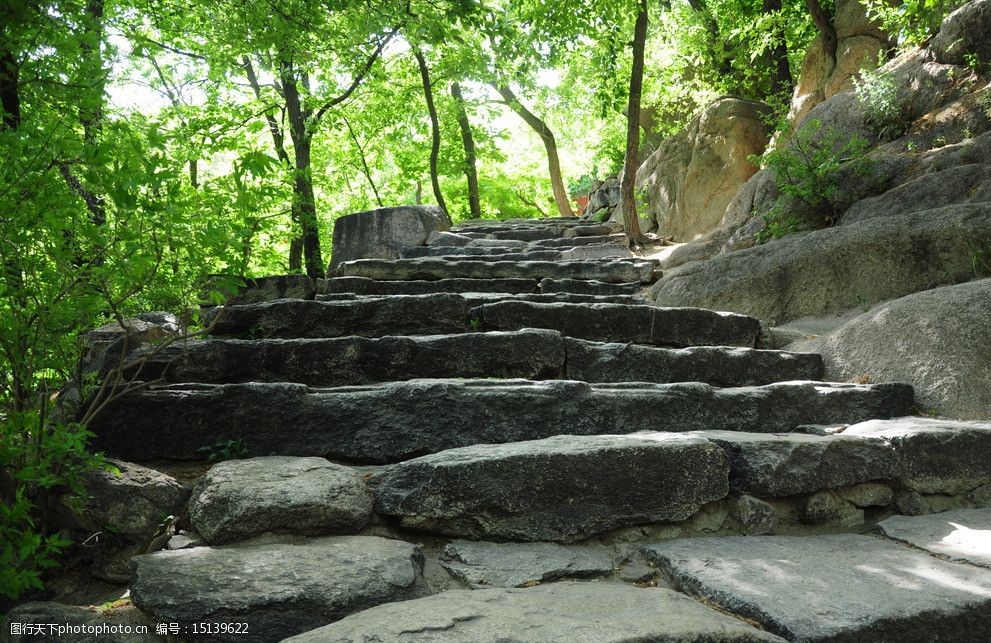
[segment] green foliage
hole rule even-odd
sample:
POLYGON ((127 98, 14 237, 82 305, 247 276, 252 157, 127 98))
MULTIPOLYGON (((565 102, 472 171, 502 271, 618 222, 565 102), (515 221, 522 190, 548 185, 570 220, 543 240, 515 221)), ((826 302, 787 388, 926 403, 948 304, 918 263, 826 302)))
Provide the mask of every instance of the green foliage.
POLYGON ((209 463, 214 463, 228 460, 243 459, 247 457, 248 453, 247 448, 242 440, 236 439, 219 442, 213 445, 206 446, 198 448, 198 452, 203 454, 209 463))
POLYGON ((935 34, 945 16, 964 4, 968 0, 914 0, 903 3, 892 3, 885 0, 865 0, 869 17, 879 20, 887 32, 895 35, 898 42, 905 47, 920 45, 935 34))
POLYGON ((911 120, 899 98, 899 88, 897 80, 891 75, 881 70, 869 71, 865 69, 858 78, 854 78, 855 94, 865 110, 866 124, 871 128, 883 139, 894 139, 902 135, 911 124, 911 120))
POLYGON ((762 214, 767 224, 765 229, 758 233, 757 240, 761 242, 786 235, 801 229, 807 222, 801 214, 793 209, 796 202, 818 217, 822 227, 836 224, 836 217, 832 204, 837 192, 839 171, 845 164, 855 163, 858 171, 866 170, 864 155, 869 147, 869 142, 857 136, 850 138, 831 128, 823 131, 821 122, 813 120, 796 132, 789 145, 772 150, 763 157, 763 165, 773 170, 778 191, 786 198, 779 198, 769 211, 762 214))

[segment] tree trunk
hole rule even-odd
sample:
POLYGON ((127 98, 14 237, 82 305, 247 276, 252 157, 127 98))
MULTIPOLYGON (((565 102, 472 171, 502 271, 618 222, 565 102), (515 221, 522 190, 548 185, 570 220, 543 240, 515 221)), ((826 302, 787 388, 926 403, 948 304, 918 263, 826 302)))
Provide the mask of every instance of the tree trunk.
MULTIPOLYGON (((98 157, 103 121, 105 87, 107 75, 103 65, 102 46, 104 35, 104 0, 88 0, 85 9, 85 20, 80 46, 84 64, 86 80, 92 82, 92 96, 88 98, 84 97, 80 103, 79 118, 83 128, 83 154, 94 162, 98 157)), ((86 198, 92 224, 102 226, 106 221, 106 208, 104 196, 88 191, 92 198, 86 198)))
POLYGON ((290 126, 289 128, 294 150, 294 199, 296 204, 301 232, 302 255, 306 274, 315 280, 325 273, 320 246, 319 231, 311 169, 311 147, 309 137, 306 129, 307 119, 301 104, 296 76, 292 68, 292 64, 284 61, 280 66, 280 77, 290 126))
POLYGON ((705 28, 709 35, 709 47, 708 56, 713 69, 723 76, 732 77, 732 64, 727 56, 718 49, 721 38, 719 27, 705 0, 688 0, 689 5, 702 21, 705 28))
POLYGON ((633 57, 627 114, 627 143, 623 176, 620 188, 621 206, 624 218, 625 231, 631 246, 640 245, 646 240, 640 228, 634 190, 638 165, 639 131, 639 120, 644 68, 645 44, 648 25, 647 5, 646 0, 641 0, 639 13, 636 18, 632 53, 633 57))
MULTIPOLYGON (((786 95, 790 97, 794 89, 794 82, 789 65, 786 33, 780 23, 776 23, 774 33, 775 45, 769 52, 772 69, 772 95, 786 95)), ((765 14, 778 13, 782 10, 781 0, 763 0, 762 9, 765 14)))
POLYGON ((570 201, 562 176, 555 136, 546 123, 523 105, 513 91, 507 86, 501 86, 493 85, 503 98, 506 104, 524 120, 540 137, 544 144, 548 160, 548 168, 554 197, 558 212, 560 216, 574 216, 570 201))
POLYGON ((19 89, 19 65, 12 51, 6 50, 0 50, 0 110, 2 110, 2 130, 15 130, 19 128, 21 120, 21 115, 19 89))
POLYGON ((440 208, 446 212, 447 208, 440 187, 439 180, 438 165, 441 137, 438 117, 434 102, 431 81, 429 75, 429 70, 425 59, 419 49, 414 49, 414 55, 417 61, 423 86, 425 99, 427 106, 431 123, 432 143, 430 157, 430 170, 431 182, 436 201, 440 208))
POLYGON ((835 63, 836 60, 838 42, 838 38, 836 30, 830 17, 817 0, 806 0, 806 4, 812 18, 822 36, 825 49, 835 63))
POLYGON ((455 81, 451 87, 451 93, 455 100, 457 111, 457 119, 461 132, 463 145, 465 153, 465 174, 467 179, 470 214, 470 218, 476 219, 481 217, 481 211, 478 178, 476 164, 476 154, 473 136, 463 97, 459 83, 455 81))

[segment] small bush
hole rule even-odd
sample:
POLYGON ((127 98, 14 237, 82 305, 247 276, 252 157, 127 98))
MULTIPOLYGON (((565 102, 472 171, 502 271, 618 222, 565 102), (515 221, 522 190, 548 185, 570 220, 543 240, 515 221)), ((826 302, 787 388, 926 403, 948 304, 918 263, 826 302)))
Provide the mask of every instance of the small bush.
POLYGON ((866 124, 883 139, 889 140, 897 138, 906 132, 911 124, 910 120, 898 98, 898 84, 893 76, 880 70, 862 72, 860 77, 854 79, 855 92, 865 111, 866 124))

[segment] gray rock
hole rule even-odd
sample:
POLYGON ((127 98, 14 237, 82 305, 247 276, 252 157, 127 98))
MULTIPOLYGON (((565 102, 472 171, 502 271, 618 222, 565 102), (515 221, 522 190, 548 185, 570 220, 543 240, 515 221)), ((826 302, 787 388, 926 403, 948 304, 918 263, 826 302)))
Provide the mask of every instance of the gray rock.
POLYGON ((370 520, 374 498, 359 472, 352 468, 331 463, 319 457, 295 458, 280 456, 270 456, 239 460, 231 460, 217 463, 198 481, 190 500, 190 521, 196 532, 209 544, 220 544, 246 539, 267 532, 286 532, 304 534, 347 534, 357 532, 370 520))
POLYGON ((541 303, 514 301, 500 301, 473 308, 469 313, 472 326, 480 330, 514 330, 531 327, 555 329, 571 337, 608 342, 628 342, 678 347, 702 345, 735 346, 754 347, 760 328, 758 320, 744 316, 691 308, 660 308, 644 305, 541 303))
POLYGON ((472 238, 455 232, 445 231, 433 231, 428 236, 426 243, 431 246, 452 247, 464 247, 471 243, 472 238))
POLYGON ((487 587, 523 587, 566 578, 586 578, 611 574, 614 570, 613 557, 604 550, 578 546, 564 546, 553 543, 500 543, 465 541, 455 541, 444 547, 441 563, 452 575, 473 588, 487 587))
POLYGON ((593 295, 617 295, 621 294, 635 295, 643 291, 644 285, 638 282, 622 283, 609 283, 593 280, 567 279, 558 279, 544 278, 539 283, 539 289, 541 293, 558 293, 562 292, 593 295))
POLYGON ((991 210, 978 205, 958 205, 934 210, 880 218, 803 234, 791 235, 759 246, 688 264, 668 272, 651 289, 651 299, 660 306, 697 306, 746 314, 772 323, 844 311, 950 283, 957 283, 974 277, 974 250, 991 247, 991 210))
POLYGON ((441 279, 429 281, 423 280, 401 280, 397 281, 377 280, 364 277, 334 277, 326 281, 326 291, 330 293, 352 292, 362 294, 399 295, 412 295, 442 293, 483 292, 522 293, 537 292, 538 282, 534 279, 441 279))
POLYGON ((626 238, 624 234, 606 234, 599 236, 570 237, 558 239, 549 239, 532 242, 532 247, 537 248, 574 248, 589 245, 611 244, 625 247, 626 243, 626 238))
POLYGON ((405 249, 402 253, 402 258, 433 258, 456 261, 558 261, 564 258, 562 251, 554 249, 534 250, 511 252, 487 252, 483 254, 472 252, 475 248, 460 248, 456 249, 440 247, 417 247, 405 249))
POLYGON ((112 459, 107 462, 118 471, 96 470, 88 474, 84 483, 85 497, 80 507, 72 510, 73 520, 76 526, 92 532, 104 532, 118 535, 131 542, 139 542, 151 537, 167 517, 179 515, 189 496, 189 490, 172 477, 152 469, 127 462, 112 459))
POLYGON ((451 219, 443 210, 434 206, 402 206, 378 209, 346 215, 335 220, 333 230, 333 248, 330 272, 344 262, 356 259, 369 258, 393 259, 400 257, 401 248, 424 244, 432 232, 449 230, 451 226, 451 219))
POLYGON ((838 490, 838 495, 858 508, 877 507, 889 506, 892 503, 894 495, 890 486, 878 483, 862 483, 838 490))
POLYGON ((306 275, 296 274, 247 279, 228 304, 250 304, 286 298, 299 299, 313 299, 315 295, 315 282, 306 275))
POLYGON ((197 535, 190 532, 180 532, 170 537, 165 549, 172 550, 184 549, 201 546, 205 543, 197 535))
POLYGON ((576 261, 572 262, 553 262, 451 261, 434 258, 350 261, 340 265, 341 276, 354 276, 388 280, 429 280, 449 278, 496 279, 541 279, 546 278, 595 280, 613 283, 627 283, 632 282, 651 283, 653 279, 653 265, 649 262, 636 262, 620 260, 597 262, 576 261))
POLYGON ((798 380, 822 380, 821 357, 813 353, 791 353, 719 346, 698 346, 679 349, 658 348, 626 343, 600 343, 566 338, 565 375, 569 379, 593 382, 624 382, 645 381, 656 382, 697 381, 719 386, 763 385, 774 382, 798 380))
POLYGON ((878 527, 885 536, 914 546, 940 556, 985 567, 991 567, 991 509, 958 509, 932 515, 911 517, 895 515, 879 523, 878 527))
POLYGON ((953 494, 966 493, 985 485, 991 478, 991 423, 968 422, 912 417, 905 417, 889 420, 873 420, 850 426, 842 435, 880 438, 892 445, 899 457, 901 473, 898 482, 909 491, 932 494, 953 494))
POLYGON ((726 496, 728 470, 722 450, 708 440, 677 434, 652 433, 621 436, 558 436, 541 440, 497 445, 479 445, 454 449, 393 465, 376 482, 376 511, 397 520, 403 527, 456 536, 534 541, 576 541, 619 527, 687 519, 706 503, 726 496))
MULTIPOLYGON (((513 378, 546 379, 562 376, 565 359, 564 339, 556 331, 529 329, 511 333, 504 332, 369 338, 354 336, 324 339, 210 340, 172 346, 155 354, 142 370, 142 377, 177 382, 225 383, 232 382, 291 382, 327 386, 340 386, 435 377, 470 378, 513 378)), ((584 369, 590 377, 595 369, 584 369)))
POLYGON ((254 383, 221 385, 187 384, 160 386, 130 393, 114 401, 93 423, 94 448, 128 459, 202 459, 198 449, 234 440, 243 444, 249 456, 270 455, 318 456, 374 463, 392 462, 459 446, 529 440, 564 434, 594 434, 723 429, 757 432, 782 432, 804 424, 856 423, 873 418, 906 415, 912 411, 911 388, 903 385, 837 385, 794 382, 752 387, 717 389, 701 383, 652 384, 591 384, 569 381, 415 380, 335 389, 312 389, 303 385, 254 383))
POLYGON ((646 641, 661 643, 686 643, 700 641, 715 643, 735 643, 782 640, 670 590, 657 588, 639 588, 628 585, 599 583, 555 583, 528 589, 453 590, 411 602, 380 606, 326 627, 289 639, 293 643, 339 643, 374 640, 413 643, 431 642, 460 643, 572 643, 576 641, 611 643, 646 641))
POLYGON ((866 376, 872 381, 905 381, 914 385, 919 406, 955 418, 991 420, 991 324, 991 278, 928 290, 879 305, 819 338, 790 344, 788 348, 823 353, 828 378, 842 381, 866 376))
POLYGON ((740 525, 742 532, 746 535, 761 535, 772 533, 776 527, 777 519, 775 511, 772 505, 752 496, 744 494, 737 498, 731 509, 731 515, 740 525))
POLYGON ((680 540, 646 547, 645 551, 681 589, 743 617, 754 619, 770 631, 793 641, 881 641, 986 640, 991 634, 991 571, 948 562, 888 541, 860 535, 821 535, 813 537, 739 537, 680 540))
POLYGON ((978 207, 991 208, 991 164, 965 164, 926 174, 893 188, 879 195, 856 201, 841 218, 844 225, 879 217, 897 216, 919 211, 932 210, 935 204, 946 206, 954 204, 979 204, 978 207))
POLYGON ((68 605, 55 602, 28 602, 15 607, 8 612, 3 620, 3 640, 10 643, 33 642, 46 642, 56 643, 70 640, 74 643, 145 643, 166 641, 166 637, 155 635, 155 622, 130 605, 106 609, 68 605), (42 626, 42 634, 15 634, 11 628, 12 624, 21 624, 23 633, 25 625, 42 626), (135 631, 139 628, 148 628, 149 634, 139 634, 135 631))
POLYGON ((895 479, 901 472, 899 459, 894 449, 884 440, 843 434, 827 436, 796 434, 765 434, 719 431, 705 431, 695 434, 713 441, 725 450, 730 467, 730 483, 733 490, 766 497, 784 497, 804 494, 871 481, 895 479))
POLYGON ((213 313, 220 319, 207 318, 213 325, 213 334, 220 336, 234 336, 252 338, 302 338, 340 337, 355 335, 369 337, 388 335, 411 335, 465 331, 468 306, 461 296, 450 294, 406 296, 350 301, 323 301, 281 300, 257 304, 216 308, 213 313))
POLYGON ((312 539, 292 544, 288 542, 252 543, 238 546, 214 548, 206 547, 162 552, 133 558, 135 576, 131 589, 133 604, 160 622, 177 622, 185 624, 208 622, 247 623, 248 637, 232 633, 206 637, 215 640, 273 641, 322 626, 378 604, 415 598, 424 593, 423 556, 419 547, 403 542, 375 537, 345 536, 312 539))
POLYGON ((971 0, 945 18, 938 33, 932 40, 931 47, 940 62, 959 65, 969 64, 968 58, 972 56, 986 67, 991 61, 991 46, 986 35, 991 31, 991 3, 987 0, 971 0))

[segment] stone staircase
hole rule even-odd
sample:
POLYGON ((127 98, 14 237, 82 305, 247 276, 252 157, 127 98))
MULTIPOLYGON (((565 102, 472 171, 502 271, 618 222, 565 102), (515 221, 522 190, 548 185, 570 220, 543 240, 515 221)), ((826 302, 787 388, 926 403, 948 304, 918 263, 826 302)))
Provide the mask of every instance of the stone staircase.
POLYGON ((991 456, 991 424, 913 417, 912 389, 900 383, 825 383, 820 356, 759 349, 759 321, 733 313, 647 306, 638 293, 658 277, 654 263, 630 255, 617 228, 573 219, 466 223, 397 259, 343 262, 312 299, 287 299, 236 305, 215 311, 212 337, 174 345, 149 357, 138 376, 162 383, 117 399, 94 427, 96 447, 119 459, 150 463, 194 462, 219 445, 236 444, 247 458, 221 461, 199 478, 191 497, 186 537, 162 551, 133 559, 132 601, 156 622, 247 624, 247 634, 218 629, 206 639, 247 641, 483 641, 991 641, 991 509, 991 456))

